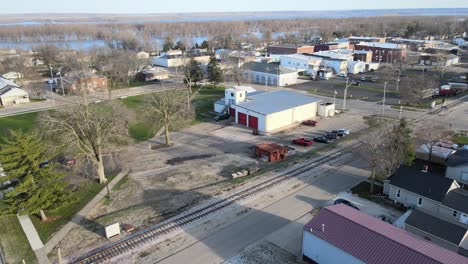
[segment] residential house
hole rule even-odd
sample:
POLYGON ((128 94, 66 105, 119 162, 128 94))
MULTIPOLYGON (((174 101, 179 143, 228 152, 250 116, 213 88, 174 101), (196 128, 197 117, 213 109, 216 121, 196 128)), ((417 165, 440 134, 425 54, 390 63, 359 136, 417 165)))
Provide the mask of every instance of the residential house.
POLYGON ((319 99, 311 96, 283 90, 268 92, 256 92, 250 87, 234 87, 225 90, 225 98, 214 103, 215 111, 222 113, 229 109, 229 114, 235 118, 235 122, 246 127, 263 132, 274 133, 299 124, 303 121, 317 117, 318 105, 319 99))
POLYGON ((464 184, 468 183, 468 150, 460 150, 448 158, 446 169, 442 166, 418 160, 414 166, 401 166, 393 176, 384 185, 384 193, 388 194, 390 199, 409 207, 415 209, 405 221, 405 229, 410 232, 429 240, 443 247, 468 257, 468 190, 464 184))
POLYGON ((10 80, 14 81, 12 80, 22 79, 24 77, 22 73, 16 72, 9 72, 4 74, 3 73, 2 78, 10 80))
POLYGON ((468 264, 468 258, 464 257, 390 224, 343 204, 339 204, 325 207, 304 226, 302 240, 302 259, 308 263, 333 264, 337 263, 356 264, 417 264, 468 264))
POLYGON ((151 56, 150 55, 149 53, 144 51, 141 51, 136 54, 137 59, 147 59, 151 56))
POLYGON ((287 54, 306 53, 313 53, 314 51, 314 46, 306 45, 286 44, 275 44, 277 45, 272 45, 268 47, 268 53, 273 54, 283 55, 287 54))
POLYGON ((291 85, 297 83, 297 78, 298 76, 297 71, 281 66, 277 64, 270 63, 248 62, 243 65, 243 75, 244 79, 252 83, 268 85, 277 86, 284 86, 291 85))
POLYGON ((20 89, 18 85, 12 81, 2 78, 0 78, 0 105, 6 107, 4 106, 9 106, 18 104, 27 103, 29 102, 29 97, 27 92, 22 89, 20 89))
POLYGON ((406 58, 406 46, 402 44, 389 43, 373 42, 363 42, 354 45, 354 50, 359 50, 372 51, 373 55, 372 62, 385 63, 395 63, 406 58))
MULTIPOLYGON (((152 62, 153 66, 154 65, 160 66, 168 68, 173 67, 178 67, 187 64, 190 60, 192 58, 181 55, 163 55, 165 56, 153 57, 152 62)), ((199 62, 203 64, 207 64, 209 62, 210 56, 195 56, 194 59, 199 62)))
POLYGON ((68 76, 61 78, 57 78, 57 85, 56 90, 61 92, 62 86, 63 81, 63 88, 65 93, 78 94, 86 93, 103 92, 108 90, 108 81, 107 77, 98 75, 88 72, 80 72, 78 73, 74 73, 68 76))

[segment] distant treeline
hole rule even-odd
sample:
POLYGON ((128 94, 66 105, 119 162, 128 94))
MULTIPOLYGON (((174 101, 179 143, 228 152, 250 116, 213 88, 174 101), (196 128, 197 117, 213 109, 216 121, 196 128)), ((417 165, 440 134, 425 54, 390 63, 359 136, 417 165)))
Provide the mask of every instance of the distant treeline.
POLYGON ((468 31, 468 16, 463 19, 448 16, 430 17, 421 17, 381 16, 379 17, 351 18, 338 19, 334 18, 294 19, 268 20, 191 22, 152 23, 118 24, 55 24, 19 26, 0 26, 0 40, 13 42, 74 40, 87 40, 92 39, 109 40, 118 38, 123 35, 127 37, 131 36, 140 39, 149 41, 155 38, 188 38, 196 36, 219 37, 229 36, 234 39, 245 38, 267 40, 271 39, 274 32, 284 32, 279 38, 292 39, 305 41, 318 31, 326 41, 336 38, 347 37, 351 35, 418 37, 430 35, 449 37, 468 31), (245 35, 252 32, 261 34, 245 35))

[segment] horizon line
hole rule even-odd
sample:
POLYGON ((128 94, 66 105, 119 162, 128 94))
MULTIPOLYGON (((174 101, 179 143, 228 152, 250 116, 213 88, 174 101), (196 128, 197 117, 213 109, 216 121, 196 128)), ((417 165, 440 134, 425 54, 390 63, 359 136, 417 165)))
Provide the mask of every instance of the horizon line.
POLYGON ((270 13, 293 12, 320 12, 327 11, 331 12, 354 11, 370 10, 377 11, 381 11, 416 10, 437 10, 460 9, 468 9, 468 7, 451 7, 437 8, 417 7, 412 8, 383 8, 373 8, 365 9, 367 8, 357 9, 336 9, 332 10, 328 9, 302 10, 274 10, 252 11, 194 11, 166 12, 145 12, 133 13, 115 12, 111 13, 97 12, 29 12, 25 13, 17 12, 19 13, 14 12, 0 13, 0 15, 20 15, 24 16, 31 15, 47 14, 60 15, 122 15, 163 15, 186 14, 212 14, 235 13, 270 13))

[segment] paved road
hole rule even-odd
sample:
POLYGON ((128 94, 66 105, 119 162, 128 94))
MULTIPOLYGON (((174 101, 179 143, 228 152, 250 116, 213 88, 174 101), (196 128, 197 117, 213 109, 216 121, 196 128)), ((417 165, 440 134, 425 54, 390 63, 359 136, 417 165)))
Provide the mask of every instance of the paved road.
MULTIPOLYGON (((0 117, 4 117, 33 112, 38 112, 66 106, 81 101, 80 96, 62 96, 56 93, 52 93, 48 91, 45 94, 47 101, 29 103, 0 109, 0 117)), ((143 94, 151 93, 162 90, 174 88, 176 84, 169 82, 164 82, 151 85, 129 88, 114 90, 110 94, 112 99, 143 94)), ((90 97, 90 101, 95 101, 93 102, 104 100, 109 98, 109 93, 105 92, 106 93, 95 93, 90 97)))
MULTIPOLYGON (((207 237, 198 239, 199 241, 160 261, 159 263, 220 263, 237 253, 250 244, 264 238, 268 235, 297 220, 309 212, 314 208, 321 206, 340 192, 354 185, 363 180, 366 175, 362 174, 363 170, 357 169, 352 172, 347 169, 342 170, 344 164, 336 165, 325 170, 310 172, 311 175, 321 174, 313 183, 264 208, 246 216, 238 221, 207 237)), ((346 162, 354 161, 350 167, 359 167, 362 162, 356 162, 356 157, 350 155, 341 161, 346 162)))

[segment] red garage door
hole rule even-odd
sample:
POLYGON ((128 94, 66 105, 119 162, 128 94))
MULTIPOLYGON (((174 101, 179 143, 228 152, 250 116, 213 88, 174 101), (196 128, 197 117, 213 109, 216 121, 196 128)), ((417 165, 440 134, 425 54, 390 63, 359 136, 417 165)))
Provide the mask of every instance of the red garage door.
POLYGON ((238 123, 242 125, 247 125, 247 115, 243 113, 238 112, 238 123))
POLYGON ((258 130, 258 118, 253 116, 250 116, 248 117, 249 121, 249 126, 250 128, 258 130))
POLYGON ((233 108, 229 108, 229 114, 230 116, 235 117, 235 109, 233 108))

